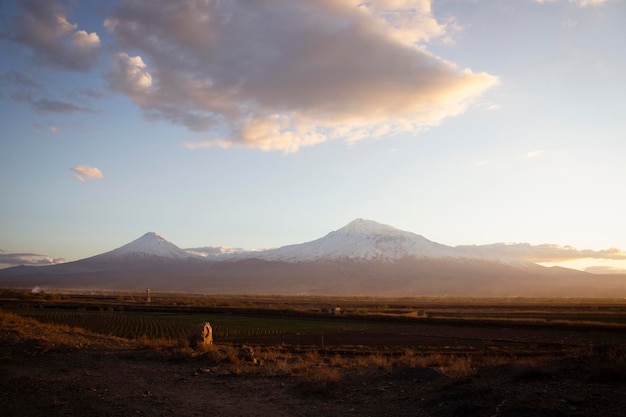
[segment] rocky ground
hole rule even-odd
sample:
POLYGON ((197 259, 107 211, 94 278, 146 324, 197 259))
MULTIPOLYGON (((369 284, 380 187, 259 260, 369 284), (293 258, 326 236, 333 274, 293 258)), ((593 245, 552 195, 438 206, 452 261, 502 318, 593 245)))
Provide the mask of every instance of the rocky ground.
MULTIPOLYGON (((266 349, 255 348, 260 363, 255 364, 242 358, 220 358, 214 351, 196 355, 183 348, 161 348, 115 338, 4 317, 0 322, 0 408, 2 416, 209 416, 478 416, 617 416, 623 416, 626 409, 626 366, 622 350, 612 349, 538 362, 511 358, 511 362, 477 369, 458 369, 454 372, 447 368, 376 361, 322 360, 316 355, 269 357, 266 349)), ((225 353, 237 351, 231 347, 225 353)))

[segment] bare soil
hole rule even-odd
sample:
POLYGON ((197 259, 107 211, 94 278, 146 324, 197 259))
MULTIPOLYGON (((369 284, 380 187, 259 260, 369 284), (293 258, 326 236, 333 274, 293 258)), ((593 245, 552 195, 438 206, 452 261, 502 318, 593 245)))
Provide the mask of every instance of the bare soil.
MULTIPOLYGON (((26 327, 22 321, 0 320, 0 412, 4 417, 21 416, 266 416, 507 416, 557 417, 562 416, 623 416, 626 409, 626 367, 622 344, 570 355, 559 354, 539 360, 525 360, 512 356, 510 362, 454 374, 436 366, 420 367, 397 363, 392 365, 339 361, 334 365, 312 362, 306 367, 289 368, 290 363, 279 364, 262 355, 268 348, 255 347, 262 360, 260 364, 222 362, 207 354, 194 355, 182 349, 164 348, 147 348, 132 341, 30 322, 26 327)), ((333 355, 332 351, 324 350, 320 355, 333 355)), ((302 358, 292 357, 291 362, 299 362, 302 358)))

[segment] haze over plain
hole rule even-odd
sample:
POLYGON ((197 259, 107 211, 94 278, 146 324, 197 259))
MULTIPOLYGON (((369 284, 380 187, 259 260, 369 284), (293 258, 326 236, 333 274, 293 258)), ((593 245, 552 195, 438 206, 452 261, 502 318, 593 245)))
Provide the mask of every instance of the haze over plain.
POLYGON ((0 13, 0 261, 4 265, 69 261, 101 253, 154 229, 183 247, 220 246, 267 248, 311 240, 358 217, 367 217, 451 246, 505 242, 546 244, 544 261, 583 268, 623 268, 626 248, 626 198, 623 193, 626 111, 624 107, 626 57, 620 44, 625 37, 626 4, 620 1, 381 1, 178 1, 19 1, 1 2, 0 13))

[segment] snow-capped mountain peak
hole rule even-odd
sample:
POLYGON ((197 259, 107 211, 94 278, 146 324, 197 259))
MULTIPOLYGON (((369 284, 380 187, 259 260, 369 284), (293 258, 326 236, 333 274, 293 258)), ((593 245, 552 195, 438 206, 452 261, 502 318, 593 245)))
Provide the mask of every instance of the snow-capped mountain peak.
POLYGON ((111 251, 98 256, 109 258, 144 257, 155 257, 182 260, 196 257, 172 243, 160 234, 153 232, 148 232, 139 238, 129 243, 111 251))
POLYGON ((421 258, 430 257, 455 257, 456 253, 453 248, 430 241, 419 235, 373 221, 359 218, 319 239, 301 244, 290 245, 279 248, 245 255, 249 257, 286 262, 308 262, 322 260, 386 261, 392 261, 407 257, 421 258))
POLYGON ((528 262, 513 258, 506 257, 495 253, 477 248, 459 247, 452 247, 431 241, 420 235, 370 220, 358 218, 341 228, 331 232, 321 238, 304 243, 285 246, 270 250, 224 254, 219 257, 223 260, 234 260, 254 258, 263 260, 293 263, 327 261, 380 262, 393 262, 404 258, 423 259, 470 259, 494 262, 528 268, 535 265, 528 262))

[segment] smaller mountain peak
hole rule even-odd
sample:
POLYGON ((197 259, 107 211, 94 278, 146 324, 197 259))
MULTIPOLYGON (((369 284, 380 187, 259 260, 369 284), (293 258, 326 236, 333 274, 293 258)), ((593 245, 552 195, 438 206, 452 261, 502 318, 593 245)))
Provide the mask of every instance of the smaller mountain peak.
POLYGON ((181 259, 185 259, 196 256, 185 251, 174 244, 158 233, 152 232, 148 232, 139 238, 129 243, 103 255, 110 257, 113 256, 154 256, 166 258, 181 259))

